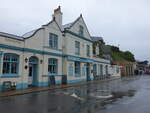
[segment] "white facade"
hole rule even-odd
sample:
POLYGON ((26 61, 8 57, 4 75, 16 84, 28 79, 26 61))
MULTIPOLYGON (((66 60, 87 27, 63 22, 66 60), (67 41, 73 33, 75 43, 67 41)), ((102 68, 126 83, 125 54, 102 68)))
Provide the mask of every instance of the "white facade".
POLYGON ((62 12, 59 6, 54 12, 52 21, 45 25, 40 28, 33 31, 29 32, 22 36, 18 36, 12 35, 5 33, 0 33, 0 90, 3 90, 4 83, 10 81, 11 83, 16 85, 16 89, 23 89, 29 87, 30 85, 39 86, 45 86, 64 83, 71 83, 85 81, 94 80, 93 71, 93 64, 97 64, 97 74, 109 74, 110 61, 98 58, 93 58, 92 41, 86 25, 83 19, 82 15, 70 24, 62 25, 62 12), (101 73, 98 66, 102 65, 103 67, 101 73), (106 68, 105 68, 107 64, 108 68, 108 72, 106 73, 106 68))

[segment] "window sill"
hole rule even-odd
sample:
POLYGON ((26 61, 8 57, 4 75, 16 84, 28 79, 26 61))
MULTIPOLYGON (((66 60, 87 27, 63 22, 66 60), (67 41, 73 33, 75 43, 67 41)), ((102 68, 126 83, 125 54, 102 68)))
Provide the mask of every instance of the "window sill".
POLYGON ((1 74, 0 77, 3 78, 17 78, 21 76, 17 74, 16 74, 1 74))

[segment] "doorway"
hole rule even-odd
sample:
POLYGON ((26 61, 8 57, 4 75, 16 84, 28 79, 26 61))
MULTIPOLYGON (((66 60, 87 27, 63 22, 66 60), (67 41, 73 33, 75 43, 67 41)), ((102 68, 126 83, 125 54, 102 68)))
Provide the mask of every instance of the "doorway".
POLYGON ((90 75, 90 64, 88 62, 86 65, 86 71, 87 81, 90 81, 91 80, 90 75))
POLYGON ((38 79, 37 81, 38 77, 38 58, 34 56, 33 56, 29 58, 29 70, 28 81, 28 85, 31 86, 36 86, 37 84, 38 79))

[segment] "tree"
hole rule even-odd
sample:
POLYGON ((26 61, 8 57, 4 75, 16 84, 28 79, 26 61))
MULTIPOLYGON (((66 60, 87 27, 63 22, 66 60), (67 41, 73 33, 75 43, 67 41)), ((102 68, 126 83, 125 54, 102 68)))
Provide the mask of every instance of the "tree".
POLYGON ((134 56, 130 51, 127 51, 123 52, 123 55, 124 59, 125 59, 129 61, 134 62, 135 60, 134 56))

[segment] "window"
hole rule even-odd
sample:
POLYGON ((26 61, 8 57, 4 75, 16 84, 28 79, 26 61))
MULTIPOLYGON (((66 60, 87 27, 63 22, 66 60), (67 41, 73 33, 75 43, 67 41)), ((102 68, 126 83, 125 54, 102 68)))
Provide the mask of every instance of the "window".
POLYGON ((15 54, 7 53, 5 53, 3 59, 3 74, 17 74, 18 72, 18 71, 19 65, 18 67, 19 63, 19 56, 15 54))
POLYGON ((80 42, 76 41, 75 42, 75 54, 78 55, 80 54, 80 42))
POLYGON ((58 49, 58 36, 54 34, 50 33, 49 36, 49 47, 53 49, 58 49))
POLYGON ((87 53, 86 51, 88 58, 90 55, 90 47, 91 46, 87 45, 87 53))
POLYGON ((84 30, 83 26, 80 25, 79 28, 79 35, 82 36, 84 35, 84 30))
POLYGON ((48 72, 51 74, 57 74, 57 69, 58 71, 57 67, 58 69, 58 63, 57 59, 51 58, 50 58, 48 62, 48 72))
POLYGON ((70 64, 68 68, 68 72, 69 76, 73 76, 73 66, 70 64))
POLYGON ((80 62, 75 62, 75 76, 80 76, 80 62))

